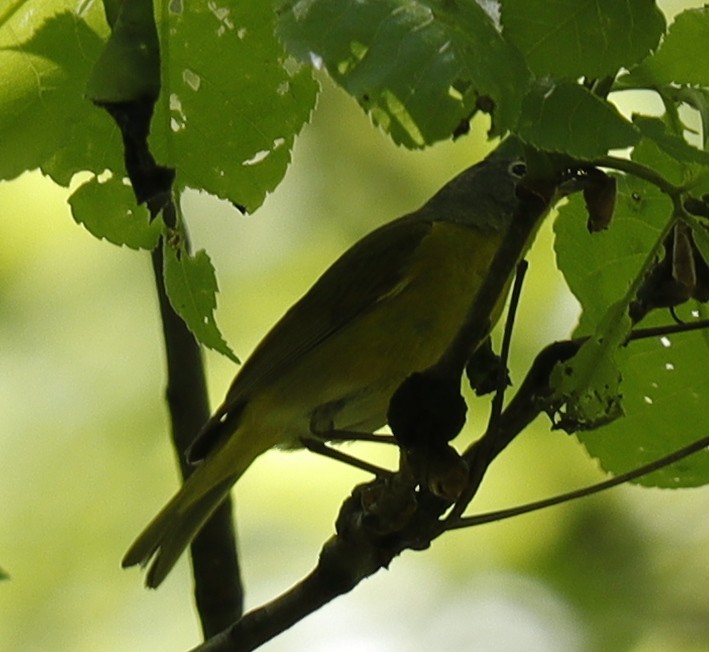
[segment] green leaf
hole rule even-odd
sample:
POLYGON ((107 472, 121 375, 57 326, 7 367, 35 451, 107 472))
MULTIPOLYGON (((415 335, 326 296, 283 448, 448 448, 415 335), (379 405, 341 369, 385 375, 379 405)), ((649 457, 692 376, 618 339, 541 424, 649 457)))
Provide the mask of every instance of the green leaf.
POLYGON ((518 51, 503 39, 490 17, 474 2, 435 2, 431 0, 379 0, 375 2, 361 2, 357 0, 294 0, 287 3, 280 17, 280 32, 289 50, 302 60, 325 66, 330 74, 395 142, 410 148, 419 148, 448 137, 479 108, 493 112, 494 129, 499 133, 509 129, 516 121, 522 96, 528 83, 528 72, 518 51))
POLYGON ((1 568, 0 569, 0 581, 10 579, 10 577, 8 573, 6 572, 1 568))
POLYGON ((152 250, 157 244, 162 229, 159 221, 151 222, 149 212, 145 207, 137 205, 132 189, 119 178, 114 177, 102 182, 95 177, 80 186, 71 196, 69 201, 74 219, 96 237, 120 245, 124 245, 134 249, 145 249, 152 250))
POLYGON ((709 43, 709 7, 688 9, 676 16, 657 52, 646 60, 626 78, 631 83, 650 85, 683 84, 709 86, 709 65, 707 65, 707 43, 709 43))
MULTIPOLYGON (((654 460, 696 440, 705 434, 697 425, 706 422, 706 397, 709 390, 709 378, 706 373, 709 363, 709 343, 706 333, 690 333, 632 342, 615 357, 623 377, 622 392, 625 417, 597 430, 579 435, 579 439, 607 471, 618 474, 654 460)), ((607 308, 626 294, 631 283, 639 274, 651 250, 660 237, 672 214, 672 201, 653 186, 635 178, 619 177, 619 190, 614 221, 608 230, 590 235, 585 228, 586 215, 581 198, 574 197, 560 211, 555 227, 557 261, 571 289, 582 305, 583 311, 577 335, 593 333, 607 308)), ((709 481, 709 454, 701 453, 639 480, 646 485, 670 487, 702 485, 709 481)), ((647 316, 640 326, 666 325, 673 322, 667 311, 658 311, 647 316)), ((648 165, 649 159, 643 156, 640 161, 648 165)))
POLYGON ((216 324, 213 313, 216 308, 216 296, 218 289, 215 272, 208 255, 202 250, 192 256, 166 242, 164 249, 164 276, 167 294, 174 309, 182 318, 190 330, 201 343, 209 348, 219 352, 238 363, 239 360, 223 338, 216 324))
POLYGON ((668 131, 662 119, 635 114, 632 121, 645 138, 651 139, 659 147, 676 160, 688 163, 697 163, 703 165, 709 165, 709 152, 701 150, 691 145, 684 139, 668 131))
POLYGON ((121 140, 109 119, 84 98, 84 89, 91 67, 101 48, 101 36, 86 22, 70 12, 49 18, 26 42, 18 43, 0 28, 0 68, 2 75, 0 82, 0 141, 3 147, 0 162, 0 179, 13 178, 25 171, 40 167, 58 183, 66 186, 77 171, 86 170, 99 174, 106 169, 122 170, 121 140))
POLYGON ((660 171, 666 180, 676 185, 692 185, 696 182, 697 171, 705 169, 676 159, 664 149, 655 141, 645 137, 641 137, 640 141, 633 149, 632 158, 638 161, 642 161, 644 165, 654 170, 660 171))
POLYGON ((703 146, 705 150, 709 149, 709 88, 704 88, 687 86, 683 86, 678 88, 674 86, 665 86, 659 92, 664 96, 669 95, 669 100, 676 104, 683 103, 697 111, 702 126, 703 146))
POLYGON ((111 34, 94 67, 87 85, 87 93, 95 103, 115 103, 149 99, 156 100, 160 90, 160 53, 151 0, 124 0, 120 3, 113 0, 106 5, 107 18, 111 27, 111 34))
POLYGON ((566 153, 579 158, 592 158, 606 154, 609 149, 622 148, 635 144, 639 137, 636 128, 621 115, 613 105, 599 98, 580 85, 568 82, 557 84, 546 82, 536 85, 525 97, 517 131, 522 139, 540 149, 566 153))
POLYGON ((318 88, 309 69, 287 56, 275 35, 273 10, 270 2, 242 2, 218 9, 210 2, 169 3, 166 13, 170 25, 161 27, 161 34, 169 36, 169 45, 163 44, 164 55, 161 105, 156 110, 150 142, 158 161, 177 170, 176 186, 178 191, 188 186, 203 190, 243 206, 253 212, 282 179, 288 166, 295 137, 307 120, 314 105, 318 88))
POLYGON ((630 319, 625 306, 622 302, 611 307, 593 337, 589 338, 571 360, 557 365, 552 371, 550 385, 554 392, 550 402, 556 426, 571 433, 579 431, 591 430, 612 422, 623 415, 621 387, 622 373, 617 360, 631 327, 630 319))
MULTIPOLYGON (((274 32, 272 4, 258 1, 240 3, 233 9, 216 7, 203 0, 189 3, 169 2, 159 15, 166 20, 158 26, 161 38, 162 92, 152 124, 150 143, 158 163, 178 168, 177 190, 194 187, 255 210, 286 174, 294 139, 313 109, 318 88, 309 69, 286 55, 274 32)), ((0 178, 10 178, 40 166, 58 182, 67 185, 75 173, 84 169, 98 175, 108 169, 117 177, 125 176, 121 136, 110 118, 86 99, 85 92, 92 68, 102 51, 105 21, 97 1, 80 16, 69 12, 51 18, 29 36, 13 23, 12 30, 0 26, 0 70, 0 141, 4 147, 0 163, 0 178), (15 31, 27 37, 19 43, 15 31)), ((112 55, 99 66, 102 88, 96 78, 91 82, 108 93, 114 81, 149 89, 155 77, 142 75, 135 64, 123 71, 112 55), (110 79, 115 71, 127 74, 127 78, 110 79)), ((119 50, 130 49, 132 34, 122 35, 119 50)))
MULTIPOLYGON (((630 470, 668 454, 699 439, 706 434, 702 427, 707 418, 706 396, 709 391, 709 380, 706 371, 709 360, 709 342, 706 332, 695 332, 630 343, 623 366, 624 383, 623 387, 625 418, 598 431, 581 435, 580 439, 591 455, 599 459, 603 468, 615 474, 630 470)), ((647 486, 676 487, 700 486, 709 483, 709 452, 705 451, 642 478, 638 482, 647 486)), ((669 317, 653 316, 647 325, 670 324, 669 317)))
POLYGON ((642 60, 656 47, 665 29, 664 15, 651 0, 521 0, 505 0, 502 4, 502 22, 505 36, 514 42, 524 55, 531 70, 540 77, 547 75, 576 79, 583 76, 594 78, 615 75, 621 67, 628 68, 642 60))
POLYGON ((591 234, 586 229, 586 210, 581 196, 573 196, 559 211, 559 216, 554 226, 556 236, 555 247, 558 267, 562 272, 571 291, 580 303, 583 310, 576 335, 591 335, 609 307, 624 297, 634 279, 640 274, 649 254, 672 216, 672 201, 655 187, 634 177, 619 176, 615 214, 610 229, 591 234))

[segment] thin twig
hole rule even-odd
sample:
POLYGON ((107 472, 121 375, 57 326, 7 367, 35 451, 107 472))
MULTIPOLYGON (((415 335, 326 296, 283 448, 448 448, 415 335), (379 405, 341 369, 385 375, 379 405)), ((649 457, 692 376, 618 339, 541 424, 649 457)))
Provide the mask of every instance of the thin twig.
POLYGON ((654 185, 666 194, 672 197, 676 197, 683 191, 682 187, 674 185, 668 181, 661 175, 651 168, 632 160, 613 156, 603 156, 587 162, 591 165, 621 171, 646 181, 654 185))
POLYGON ((505 391, 507 383, 507 371, 514 323, 518 308, 525 276, 529 266, 527 260, 523 260, 518 263, 514 282, 511 293, 507 319, 505 326, 500 354, 500 361, 497 390, 492 402, 490 421, 492 426, 499 417, 502 412, 505 391))
POLYGON ((692 322, 680 322, 671 324, 664 326, 641 328, 642 329, 633 329, 627 341, 632 341, 665 336, 673 334, 688 332, 709 328, 709 320, 705 319, 692 322))
POLYGON ((709 437, 705 437, 666 456, 628 472, 591 486, 569 492, 546 499, 529 503, 512 508, 446 521, 446 529, 459 529, 502 520, 540 510, 550 506, 559 505, 580 498, 592 495, 620 485, 649 474, 709 447, 709 437))

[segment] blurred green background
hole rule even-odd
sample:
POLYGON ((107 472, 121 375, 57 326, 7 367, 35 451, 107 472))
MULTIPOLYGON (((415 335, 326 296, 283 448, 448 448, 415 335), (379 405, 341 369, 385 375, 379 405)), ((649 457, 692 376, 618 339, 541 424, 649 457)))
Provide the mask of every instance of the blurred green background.
MULTIPOLYGON (((128 544, 176 488, 175 460, 167 442, 162 342, 148 256, 97 241, 70 219, 65 192, 36 173, 0 185, 0 359, 0 565, 12 578, 0 584, 0 649, 20 652, 40 650, 184 650, 199 642, 199 629, 192 610, 189 566, 184 559, 158 592, 144 590, 139 572, 120 570, 119 562, 128 544)), ((289 650, 395 652, 438 650, 489 652, 698 652, 709 648, 709 490, 662 491, 625 487, 604 495, 505 522, 449 534, 424 553, 407 553, 390 567, 262 648, 270 652, 289 650)), ((229 205, 195 193, 184 199, 195 248, 206 248, 218 270, 221 291, 217 320, 242 360, 271 325, 341 251, 372 228, 418 206, 450 177, 485 154, 485 120, 475 121, 472 136, 424 152, 408 153, 390 144, 344 94, 327 83, 312 122, 299 139, 286 180, 255 215, 243 217, 229 205)), ((270 452, 258 460, 234 490, 248 605, 252 608, 282 592, 311 569, 343 499, 364 474, 305 453, 270 452)), ((574 439, 550 429, 541 418, 493 465, 473 508, 477 511, 501 508, 568 490, 604 478, 574 439)), ((536 242, 518 319, 511 361, 512 378, 518 383, 536 352, 550 341, 570 335, 579 310, 554 267, 549 223, 536 242)), ((212 402, 219 402, 236 369, 228 360, 206 353, 212 402)), ((487 412, 486 401, 473 401, 465 439, 479 435, 487 412)), ((385 464, 392 453, 359 445, 351 450, 385 464)), ((659 2, 668 14, 699 2, 659 2)))

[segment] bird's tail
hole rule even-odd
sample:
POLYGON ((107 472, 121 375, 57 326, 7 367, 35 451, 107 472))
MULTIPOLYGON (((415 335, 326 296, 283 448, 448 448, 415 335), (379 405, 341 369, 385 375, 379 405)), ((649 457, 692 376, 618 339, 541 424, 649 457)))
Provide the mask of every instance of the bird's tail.
POLYGON ((138 565, 145 566, 150 564, 146 577, 146 586, 156 588, 163 581, 198 531, 225 498, 230 489, 262 450, 250 451, 248 447, 242 448, 236 456, 230 454, 237 442, 230 442, 203 461, 187 479, 180 489, 137 538, 125 555, 122 561, 123 568, 138 565))

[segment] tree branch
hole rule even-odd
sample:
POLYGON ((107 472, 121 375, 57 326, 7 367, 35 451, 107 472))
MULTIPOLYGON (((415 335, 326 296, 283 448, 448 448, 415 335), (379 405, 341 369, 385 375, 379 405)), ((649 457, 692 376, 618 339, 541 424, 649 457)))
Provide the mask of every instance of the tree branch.
MULTIPOLYGON (((180 317, 175 313, 166 294, 163 276, 163 252, 160 244, 152 253, 152 262, 162 321, 167 363, 167 383, 166 396, 170 414, 172 437, 182 476, 186 478, 194 470, 185 460, 183 452, 209 416, 205 377, 200 348, 180 317)), ((237 556, 231 501, 228 497, 214 513, 191 544, 191 556, 195 587, 195 598, 204 636, 208 638, 226 627, 243 613, 243 593, 237 556)))
MULTIPOLYGON (((443 532, 470 524, 461 515, 476 493, 487 470, 496 457, 538 416, 550 391, 549 376, 555 365, 572 357, 587 338, 552 343, 538 354, 515 395, 500 415, 490 424, 486 433, 462 454, 469 467, 468 485, 446 518, 441 520, 451 503, 417 486, 404 466, 396 473, 356 487, 343 504, 336 522, 336 534, 323 547, 316 568, 300 582, 272 601, 250 612, 218 635, 195 648, 191 652, 249 652, 286 630, 336 597, 350 591, 362 580, 385 568, 404 550, 424 550, 443 532)), ((643 469, 642 473, 658 468, 706 446, 706 439, 643 469)), ((606 484, 612 486, 637 476, 641 471, 636 470, 621 478, 609 480, 606 484)), ((657 335, 660 329, 644 329, 631 339, 657 335)), ((688 330, 674 324, 660 332, 688 330)))
MULTIPOLYGON (((323 547, 316 568, 300 582, 274 600, 247 614, 224 631, 195 648, 191 652, 250 652, 340 595, 349 592, 362 580, 387 567, 395 557, 405 550, 422 550, 428 548, 431 542, 448 529, 448 522, 440 519, 452 504, 415 485, 404 466, 396 473, 356 487, 343 504, 336 522, 336 533, 323 547)), ((489 431, 465 454, 470 466, 471 500, 489 464, 539 412, 539 399, 548 385, 548 375, 555 363, 572 355, 580 347, 580 342, 562 342, 547 347, 538 357, 514 398, 489 431)))
MULTIPOLYGON (((204 372, 199 345, 170 304, 165 287, 163 273, 164 237, 152 253, 152 265, 162 321, 167 363, 167 386, 166 395, 171 421, 172 437, 183 479, 193 471, 182 454, 209 416, 209 409, 204 372)), ((205 639, 214 635, 243 614, 243 596, 231 509, 231 502, 228 498, 209 519, 191 545, 192 562, 195 585, 195 598, 205 639)), ((148 139, 155 99, 148 97, 122 102, 100 104, 118 124, 123 140, 125 166, 138 202, 146 204, 153 219, 161 214, 167 230, 177 230, 179 225, 173 194, 174 170, 158 165, 149 148, 148 139)))
POLYGON ((246 615, 223 632, 195 648, 192 652, 250 652, 337 597, 352 590, 361 580, 388 566, 395 556, 406 549, 423 549, 427 547, 438 529, 439 518, 446 504, 429 494, 419 496, 418 509, 412 513, 402 509, 410 518, 402 528, 398 529, 402 519, 390 518, 393 513, 408 503, 409 497, 405 482, 401 475, 357 486, 343 504, 336 522, 336 535, 330 538, 322 548, 316 568, 300 582, 274 600, 246 615))

